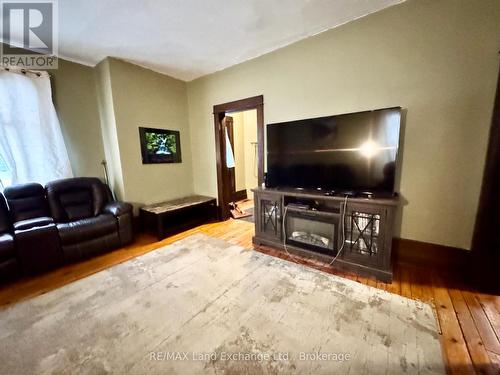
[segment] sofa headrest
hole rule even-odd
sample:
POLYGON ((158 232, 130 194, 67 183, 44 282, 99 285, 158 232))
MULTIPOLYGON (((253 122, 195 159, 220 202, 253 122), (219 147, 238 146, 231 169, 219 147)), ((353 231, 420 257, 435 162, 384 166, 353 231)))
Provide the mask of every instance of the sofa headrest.
POLYGON ((52 216, 56 222, 68 222, 98 216, 102 211, 108 200, 106 189, 105 185, 98 178, 84 177, 59 180, 50 182, 46 186, 46 190, 49 204, 52 216))
POLYGON ((45 196, 45 191, 42 185, 35 183, 26 183, 28 184, 16 185, 8 187, 4 190, 4 194, 7 200, 10 200, 26 198, 34 196, 45 196))
POLYGON ((5 189, 4 193, 9 209, 12 221, 16 222, 36 218, 49 216, 49 212, 47 200, 45 195, 45 191, 42 185, 35 183, 24 184, 11 186, 5 189))

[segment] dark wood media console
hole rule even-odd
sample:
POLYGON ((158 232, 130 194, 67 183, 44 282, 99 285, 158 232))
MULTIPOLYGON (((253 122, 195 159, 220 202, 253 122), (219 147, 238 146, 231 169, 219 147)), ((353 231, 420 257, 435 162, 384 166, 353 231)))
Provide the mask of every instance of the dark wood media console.
POLYGON ((385 282, 391 282, 393 277, 391 256, 394 216, 399 203, 399 198, 362 198, 354 197, 348 198, 344 218, 344 232, 341 223, 345 198, 341 196, 329 196, 319 192, 309 192, 292 189, 255 188, 254 195, 255 234, 253 244, 269 246, 280 249, 301 255, 312 256, 329 263, 341 247, 344 238, 344 247, 332 267, 375 277, 385 282))

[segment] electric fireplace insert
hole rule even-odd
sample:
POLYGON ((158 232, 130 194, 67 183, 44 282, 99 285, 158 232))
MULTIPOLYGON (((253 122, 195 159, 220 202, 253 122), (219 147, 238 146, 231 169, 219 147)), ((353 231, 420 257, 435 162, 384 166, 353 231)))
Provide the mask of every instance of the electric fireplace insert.
POLYGON ((294 207, 293 205, 286 205, 285 210, 284 223, 285 229, 284 233, 286 244, 292 245, 308 249, 328 255, 335 256, 338 250, 338 235, 340 219, 340 214, 335 212, 321 211, 294 207))

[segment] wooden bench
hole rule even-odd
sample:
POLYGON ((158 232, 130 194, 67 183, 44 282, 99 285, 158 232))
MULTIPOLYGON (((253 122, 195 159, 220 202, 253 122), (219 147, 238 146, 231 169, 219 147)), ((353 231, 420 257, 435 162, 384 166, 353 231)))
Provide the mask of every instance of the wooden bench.
POLYGON ((216 219, 217 215, 216 199, 211 197, 196 195, 186 197, 145 206, 140 209, 140 216, 143 229, 155 232, 159 240, 173 234, 216 219))

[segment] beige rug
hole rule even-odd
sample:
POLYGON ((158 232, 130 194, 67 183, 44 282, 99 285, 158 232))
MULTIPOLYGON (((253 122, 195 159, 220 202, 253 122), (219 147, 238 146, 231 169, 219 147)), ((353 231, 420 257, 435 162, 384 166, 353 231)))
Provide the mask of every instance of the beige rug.
POLYGON ((430 306, 354 282, 236 246, 198 233, 176 243, 96 274, 46 294, 12 306, 0 311, 0 374, 187 374, 196 373, 229 374, 291 373, 410 374, 435 374, 444 372, 435 319, 430 306))

